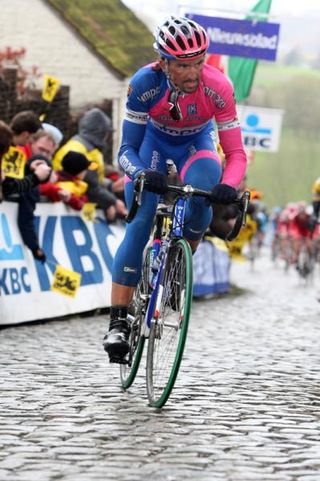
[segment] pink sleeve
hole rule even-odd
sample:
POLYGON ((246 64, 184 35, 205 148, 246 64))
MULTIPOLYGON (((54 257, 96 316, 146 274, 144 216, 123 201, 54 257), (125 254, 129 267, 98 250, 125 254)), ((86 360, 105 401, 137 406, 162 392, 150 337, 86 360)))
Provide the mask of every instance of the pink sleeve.
POLYGON ((236 127, 228 130, 219 131, 219 135, 220 143, 226 158, 226 166, 224 170, 221 182, 237 188, 242 180, 245 174, 247 166, 247 159, 243 147, 240 127, 236 127))
POLYGON ((241 182, 245 174, 247 165, 247 160, 242 141, 240 125, 237 116, 236 106, 233 89, 230 81, 225 77, 221 77, 221 83, 220 88, 221 96, 224 101, 224 106, 216 111, 215 119, 217 124, 219 139, 222 148, 226 159, 226 165, 221 182, 237 188, 241 182))

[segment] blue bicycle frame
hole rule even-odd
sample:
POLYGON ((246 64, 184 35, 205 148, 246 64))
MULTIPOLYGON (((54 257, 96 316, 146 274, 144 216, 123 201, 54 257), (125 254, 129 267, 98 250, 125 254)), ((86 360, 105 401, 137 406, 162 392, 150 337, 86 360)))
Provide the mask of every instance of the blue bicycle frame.
POLYGON ((174 238, 183 238, 183 229, 187 198, 181 197, 177 199, 177 200, 174 206, 173 215, 173 224, 169 234, 169 237, 161 246, 158 238, 154 239, 152 247, 151 260, 152 265, 155 263, 156 259, 160 257, 160 265, 152 275, 150 285, 152 292, 149 302, 145 319, 144 337, 148 337, 150 331, 152 319, 158 317, 159 313, 159 306, 162 298, 163 288, 162 282, 165 264, 168 253, 169 246, 174 238))

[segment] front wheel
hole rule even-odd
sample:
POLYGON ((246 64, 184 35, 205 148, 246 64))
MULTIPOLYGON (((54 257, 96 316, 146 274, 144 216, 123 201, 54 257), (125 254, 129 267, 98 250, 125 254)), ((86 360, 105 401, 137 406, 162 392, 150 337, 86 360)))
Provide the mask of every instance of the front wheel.
POLYGON ((149 406, 160 408, 165 404, 171 393, 180 367, 187 335, 192 299, 192 256, 190 246, 184 239, 180 239, 170 247, 165 267, 163 281, 159 289, 159 293, 162 291, 158 312, 154 312, 148 345, 147 358, 147 370, 146 375, 149 406))

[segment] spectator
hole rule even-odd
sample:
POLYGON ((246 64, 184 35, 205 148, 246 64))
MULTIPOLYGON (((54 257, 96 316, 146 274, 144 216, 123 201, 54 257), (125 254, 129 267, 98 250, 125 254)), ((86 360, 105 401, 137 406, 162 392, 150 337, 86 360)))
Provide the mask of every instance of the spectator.
MULTIPOLYGON (((39 187, 37 186, 30 191, 25 193, 21 193, 18 200, 18 226, 23 240, 25 244, 31 251, 35 259, 45 262, 46 258, 45 253, 39 245, 38 235, 35 230, 34 221, 34 212, 36 208, 36 203, 40 201, 39 187)), ((44 162, 51 167, 51 161, 57 146, 55 139, 51 133, 43 130, 39 130, 31 136, 30 142, 25 145, 17 147, 26 155, 25 175, 29 175, 33 168, 34 164, 39 161, 44 162)))
MULTIPOLYGON (((34 213, 37 203, 41 199, 38 185, 29 192, 23 193, 20 194, 18 202, 18 215, 17 220, 19 229, 24 243, 31 251, 34 258, 44 263, 46 260, 46 256, 44 250, 40 247, 39 242, 38 235, 35 229, 34 220, 34 213)), ((29 175, 35 162, 40 160, 44 162, 48 165, 50 165, 50 163, 46 157, 38 154, 30 158, 25 165, 25 175, 29 175)), ((50 177, 54 174, 52 173, 50 177)))
POLYGON ((57 144, 52 134, 46 131, 42 130, 38 130, 35 134, 33 134, 31 138, 29 143, 18 147, 26 156, 27 160, 34 156, 40 155, 45 156, 47 160, 51 161, 55 152, 57 148, 57 144))
POLYGON ((13 133, 13 145, 25 145, 29 142, 31 135, 37 132, 41 127, 41 123, 38 117, 34 112, 30 110, 26 110, 18 113, 14 116, 11 122, 10 127, 13 133))
POLYGON ((55 170, 61 169, 61 162, 66 153, 71 150, 84 154, 92 163, 87 172, 84 180, 88 185, 87 195, 90 202, 96 203, 98 208, 103 210, 108 221, 114 221, 117 215, 124 216, 127 212, 124 202, 111 192, 109 183, 105 179, 105 168, 102 150, 106 141, 107 136, 112 132, 111 121, 109 117, 99 108, 93 108, 86 112, 80 120, 78 130, 78 134, 74 136, 58 150, 53 160, 53 165, 55 170))
POLYGON ((13 133, 9 126, 0 120, 0 202, 12 194, 19 194, 23 192, 27 192, 31 190, 40 183, 45 181, 49 178, 51 171, 47 164, 40 160, 34 162, 31 169, 31 173, 22 179, 18 179, 7 177, 3 177, 1 165, 3 155, 6 153, 13 142, 13 133))
POLYGON ((60 129, 59 129, 55 126, 51 124, 46 123, 42 123, 42 129, 46 132, 50 134, 53 138, 55 142, 57 149, 61 143, 63 139, 63 134, 60 129))
POLYGON ((314 227, 313 225, 314 228, 320 216, 320 177, 318 177, 314 182, 312 186, 312 197, 313 217, 313 221, 314 227))
POLYGON ((83 206, 88 200, 86 193, 88 187, 87 183, 83 181, 90 163, 84 154, 78 152, 70 151, 62 158, 62 170, 54 172, 51 180, 40 187, 40 193, 46 196, 53 202, 61 201, 77 210, 81 210, 83 206))

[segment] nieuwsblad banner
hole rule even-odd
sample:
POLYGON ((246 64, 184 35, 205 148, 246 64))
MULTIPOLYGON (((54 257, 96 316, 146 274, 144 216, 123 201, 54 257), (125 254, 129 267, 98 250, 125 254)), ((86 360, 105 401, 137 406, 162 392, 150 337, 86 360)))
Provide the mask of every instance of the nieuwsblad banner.
POLYGON ((249 150, 269 152, 278 152, 279 146, 283 114, 283 110, 279 109, 273 109, 238 105, 237 110, 241 128, 244 147, 249 150))
POLYGON ((275 23, 217 17, 213 17, 188 13, 186 16, 197 22, 205 28, 211 41, 209 47, 208 52, 223 55, 275 61, 278 47, 280 25, 275 23))
POLYGON ((40 244, 46 252, 47 260, 45 264, 34 260, 30 251, 23 244, 17 225, 17 204, 4 202, 0 206, 0 324, 5 325, 40 319, 52 318, 64 315, 82 312, 110 305, 111 276, 110 272, 114 254, 124 234, 123 224, 109 225, 99 215, 94 222, 87 222, 75 210, 70 210, 63 204, 38 204, 35 214, 36 226, 39 233, 40 244))

